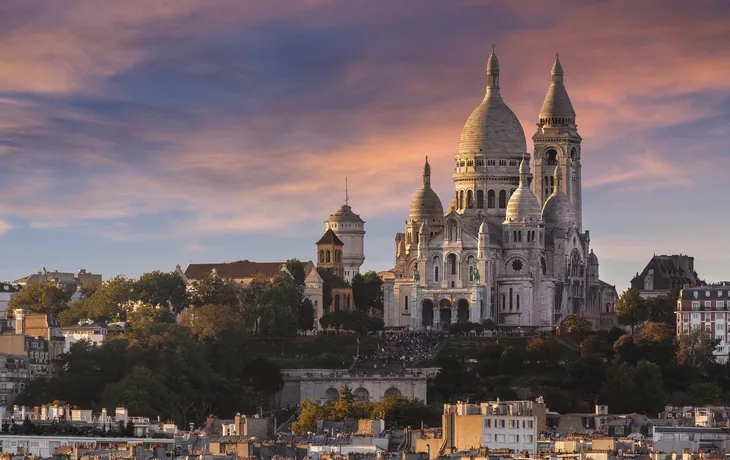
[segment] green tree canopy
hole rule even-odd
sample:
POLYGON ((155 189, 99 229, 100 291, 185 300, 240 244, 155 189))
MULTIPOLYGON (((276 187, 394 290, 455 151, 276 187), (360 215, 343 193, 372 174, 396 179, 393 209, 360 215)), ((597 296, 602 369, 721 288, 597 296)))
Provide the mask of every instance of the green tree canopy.
POLYGON ((134 282, 134 288, 136 300, 155 306, 163 306, 169 308, 175 313, 179 313, 185 308, 190 305, 190 299, 187 292, 187 287, 185 281, 175 272, 167 272, 156 271, 143 274, 139 279, 134 282))
POLYGON ((60 288, 55 282, 46 282, 29 284, 22 288, 8 303, 8 310, 11 314, 13 309, 22 309, 33 312, 49 314, 57 316, 61 312, 67 308, 67 304, 70 298, 72 293, 60 288))
POLYGON ((648 319, 649 313, 648 307, 646 301, 640 296, 640 292, 635 289, 629 289, 620 296, 615 307, 616 314, 620 324, 629 325, 633 335, 635 327, 648 319))

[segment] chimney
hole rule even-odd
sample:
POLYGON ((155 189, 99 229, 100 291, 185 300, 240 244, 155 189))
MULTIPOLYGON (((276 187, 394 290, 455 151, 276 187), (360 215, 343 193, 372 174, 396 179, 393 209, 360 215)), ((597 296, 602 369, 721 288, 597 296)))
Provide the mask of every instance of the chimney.
POLYGON ((25 309, 17 309, 14 311, 15 317, 15 333, 18 335, 24 335, 25 331, 25 309))

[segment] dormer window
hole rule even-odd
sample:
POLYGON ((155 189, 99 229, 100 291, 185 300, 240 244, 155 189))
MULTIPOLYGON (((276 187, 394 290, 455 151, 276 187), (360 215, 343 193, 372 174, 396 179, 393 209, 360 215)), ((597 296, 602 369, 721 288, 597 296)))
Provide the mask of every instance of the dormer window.
POLYGON ((710 292, 709 290, 705 291, 706 298, 707 297, 709 298, 711 294, 711 291, 710 292))
POLYGON ((694 298, 697 299, 698 297, 698 291, 694 291, 693 294, 694 298))

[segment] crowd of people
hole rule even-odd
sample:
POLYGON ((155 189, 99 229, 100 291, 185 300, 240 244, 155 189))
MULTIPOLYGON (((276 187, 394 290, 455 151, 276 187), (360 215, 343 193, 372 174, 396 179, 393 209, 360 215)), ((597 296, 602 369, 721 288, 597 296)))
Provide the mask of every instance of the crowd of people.
POLYGON ((378 342, 377 350, 370 354, 364 354, 358 357, 357 370, 397 370, 414 366, 418 362, 433 359, 444 337, 443 333, 431 332, 406 332, 404 333, 385 335, 378 342))

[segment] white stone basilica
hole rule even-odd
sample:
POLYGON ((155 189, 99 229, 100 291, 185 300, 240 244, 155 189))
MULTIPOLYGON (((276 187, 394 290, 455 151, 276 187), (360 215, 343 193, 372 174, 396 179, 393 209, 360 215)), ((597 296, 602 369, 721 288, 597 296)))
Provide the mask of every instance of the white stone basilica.
POLYGON ((615 325, 614 305, 617 297, 615 288, 598 280, 598 258, 590 248, 590 232, 582 230, 581 171, 581 141, 575 121, 576 116, 563 83, 563 70, 557 58, 551 72, 551 84, 539 114, 534 141, 534 173, 531 173, 524 132, 517 118, 500 96, 498 59, 493 51, 488 61, 486 96, 469 117, 462 131, 453 176, 456 192, 445 213, 441 201, 430 185, 431 169, 427 159, 423 171, 423 184, 412 202, 404 233, 396 234, 396 263, 394 269, 384 274, 384 314, 387 327, 405 327, 415 330, 444 328, 455 321, 481 322, 490 319, 502 327, 555 328, 567 314, 577 313, 589 320, 596 329, 615 325))

